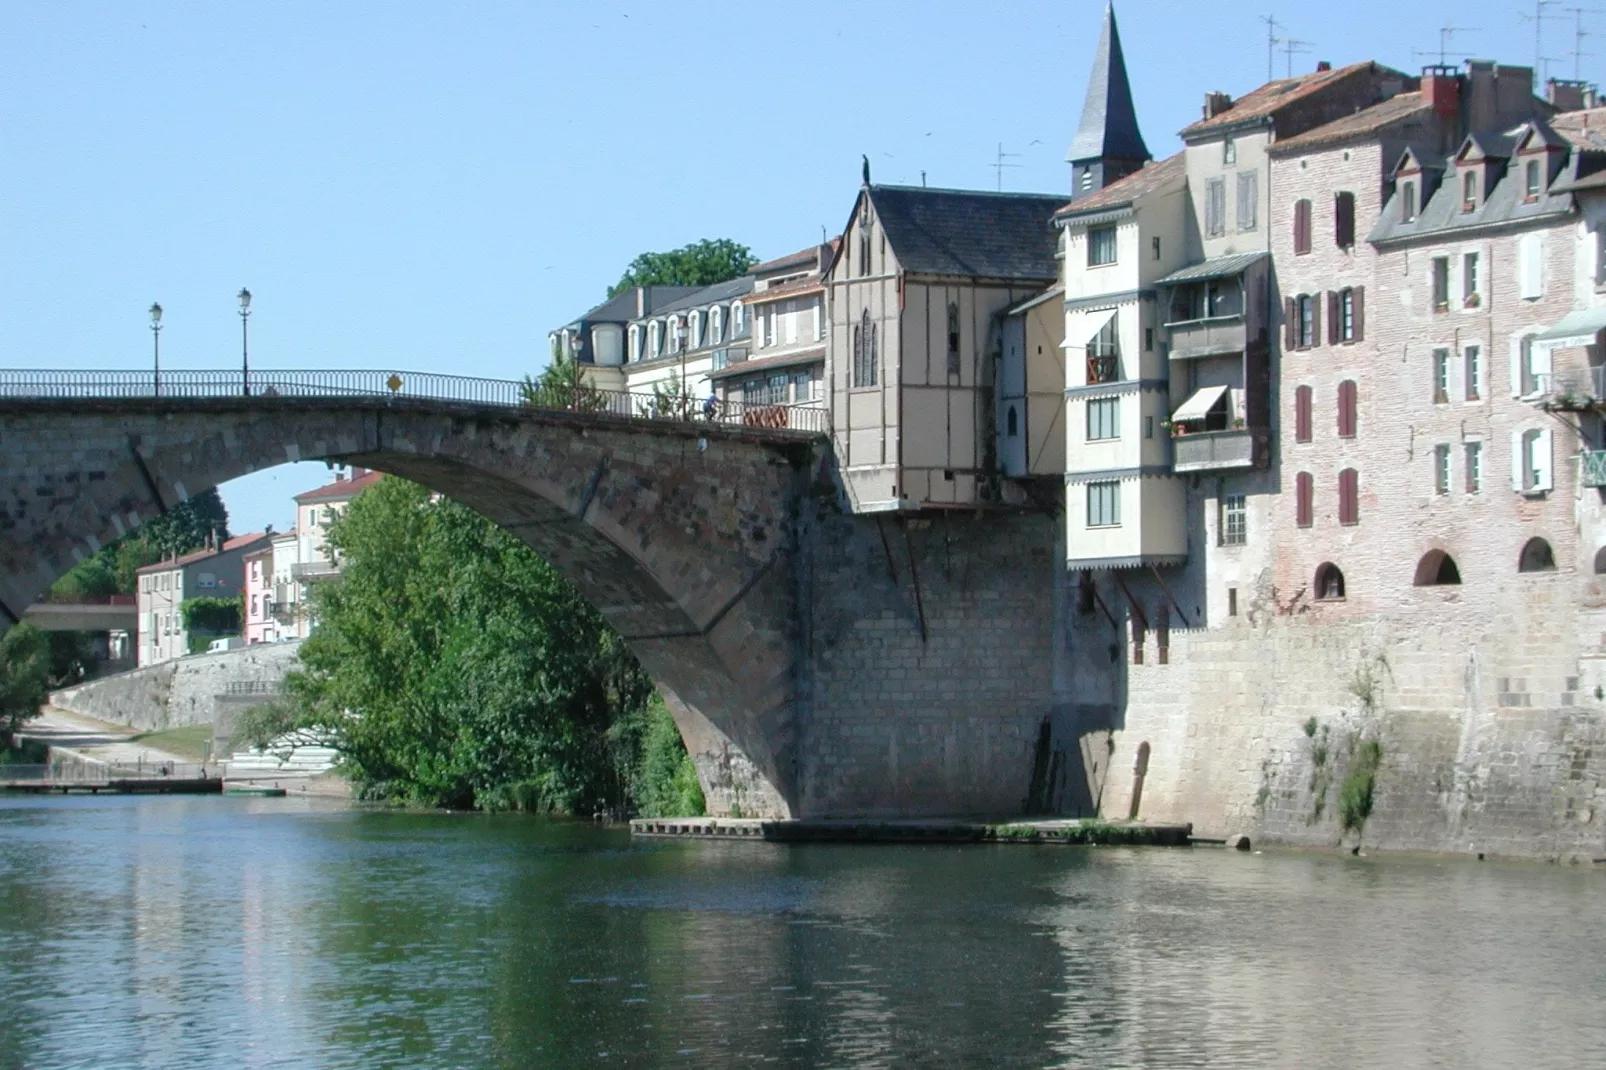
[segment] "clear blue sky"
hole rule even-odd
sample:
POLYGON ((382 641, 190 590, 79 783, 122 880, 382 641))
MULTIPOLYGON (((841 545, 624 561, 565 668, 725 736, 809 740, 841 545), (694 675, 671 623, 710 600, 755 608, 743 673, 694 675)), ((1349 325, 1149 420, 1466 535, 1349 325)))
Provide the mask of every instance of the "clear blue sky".
MULTIPOLYGON (((772 258, 837 232, 852 204, 864 152, 878 181, 994 188, 997 145, 1012 153, 1005 188, 1052 192, 1068 189, 1064 153, 1077 123, 1103 0, 821 0, 781 3, 616 0, 437 3, 12 0, 0 16, 0 366, 143 369, 151 357, 146 309, 154 299, 165 307, 164 366, 233 367, 239 360, 238 288, 253 290, 252 363, 267 367, 384 367, 515 378, 543 363, 545 332, 593 304, 637 252, 729 236, 772 258)), ((1265 80, 1268 12, 1311 50, 1293 57, 1295 71, 1371 58, 1414 72, 1447 20, 1478 30, 1455 36, 1453 50, 1528 65, 1534 58, 1532 0, 1419 4, 1363 0, 1321 6, 1284 0, 1123 0, 1117 7, 1142 126, 1153 153, 1165 155, 1210 88, 1240 94, 1265 80)), ((289 495, 325 480, 321 464, 265 472, 223 488, 236 531, 291 520, 289 495)), ((1542 45, 1555 75, 1572 75, 1572 16, 1552 3, 1542 45)), ((1598 80, 1603 58, 1584 57, 1582 75, 1598 80)), ((1606 14, 1591 23, 1606 56, 1606 14)))

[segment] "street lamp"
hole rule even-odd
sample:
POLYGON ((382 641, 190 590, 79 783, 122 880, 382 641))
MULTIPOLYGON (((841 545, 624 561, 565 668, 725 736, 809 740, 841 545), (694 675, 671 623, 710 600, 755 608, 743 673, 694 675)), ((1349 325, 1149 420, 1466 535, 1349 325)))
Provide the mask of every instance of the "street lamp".
POLYGON ((153 333, 153 346, 154 392, 155 396, 159 396, 160 388, 159 333, 161 329, 162 309, 159 303, 153 303, 149 310, 151 329, 153 333))
POLYGON ((243 287, 238 295, 239 311, 242 321, 242 374, 243 394, 249 397, 248 332, 248 320, 252 295, 248 289, 243 287))
POLYGON ((689 393, 686 382, 686 354, 688 335, 686 319, 677 319, 676 324, 676 334, 677 346, 680 356, 680 397, 677 404, 681 410, 680 417, 683 421, 689 417, 689 393))

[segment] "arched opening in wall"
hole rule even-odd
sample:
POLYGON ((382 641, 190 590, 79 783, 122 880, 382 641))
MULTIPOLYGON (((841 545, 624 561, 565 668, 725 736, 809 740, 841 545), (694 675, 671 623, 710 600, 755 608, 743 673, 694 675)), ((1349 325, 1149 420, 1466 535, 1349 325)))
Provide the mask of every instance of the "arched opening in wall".
POLYGON ((1597 552, 1594 559, 1594 572, 1597 574, 1606 574, 1606 546, 1602 546, 1597 552))
POLYGON ((1315 574, 1314 589, 1318 600, 1329 601, 1343 600, 1346 596, 1344 575, 1337 566, 1329 562, 1320 565, 1315 574))
POLYGON ((1018 437, 1018 417, 1016 408, 1012 405, 1007 412, 1007 437, 1018 437))
MULTIPOLYGON (((1540 537, 1534 537, 1524 544, 1519 559, 1519 573, 1554 572, 1556 567, 1551 546, 1546 540, 1540 537)), ((1597 571, 1600 571, 1599 560, 1597 556, 1597 571)))
POLYGON ((1419 561, 1413 582, 1415 586, 1459 585, 1462 581, 1456 564, 1453 558, 1442 550, 1434 549, 1425 554, 1419 561))
POLYGON ((1134 776, 1133 785, 1129 807, 1129 820, 1137 820, 1140 811, 1143 788, 1151 753, 1151 746, 1146 740, 1139 744, 1134 765, 1134 776))

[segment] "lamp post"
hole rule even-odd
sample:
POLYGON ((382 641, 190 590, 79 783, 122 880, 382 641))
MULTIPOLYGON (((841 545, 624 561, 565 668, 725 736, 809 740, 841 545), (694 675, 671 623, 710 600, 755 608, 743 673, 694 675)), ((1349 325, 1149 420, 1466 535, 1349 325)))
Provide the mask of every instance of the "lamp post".
POLYGON ((248 321, 252 296, 249 290, 243 287, 238 295, 239 311, 242 322, 242 389, 245 396, 250 396, 249 381, 248 344, 248 321))
POLYGON ((159 303, 153 303, 149 310, 151 329, 153 333, 153 373, 154 395, 159 396, 160 388, 159 333, 161 329, 162 309, 159 303))
POLYGON ((684 420, 689 418, 689 396, 686 380, 687 343, 688 339, 687 320, 681 319, 676 322, 676 337, 680 358, 680 374, 678 407, 681 409, 680 418, 684 420))

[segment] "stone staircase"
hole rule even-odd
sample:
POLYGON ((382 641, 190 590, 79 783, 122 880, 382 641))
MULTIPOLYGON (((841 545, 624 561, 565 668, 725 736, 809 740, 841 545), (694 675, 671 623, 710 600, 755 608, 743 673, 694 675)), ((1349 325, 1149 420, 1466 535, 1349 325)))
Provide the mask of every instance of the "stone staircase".
POLYGON ((234 752, 228 762, 225 776, 229 779, 243 779, 267 777, 302 776, 310 777, 325 773, 338 762, 338 752, 329 747, 321 745, 313 735, 300 731, 294 731, 276 738, 265 749, 234 752))

